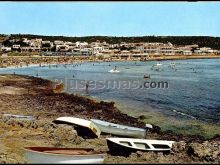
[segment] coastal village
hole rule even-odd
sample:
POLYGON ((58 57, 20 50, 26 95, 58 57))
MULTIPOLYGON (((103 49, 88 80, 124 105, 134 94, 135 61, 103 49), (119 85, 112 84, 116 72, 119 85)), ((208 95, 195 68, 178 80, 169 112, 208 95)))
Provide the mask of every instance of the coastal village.
POLYGON ((131 59, 146 60, 152 56, 156 57, 157 56, 163 56, 192 55, 208 55, 206 54, 220 55, 220 50, 215 50, 209 47, 198 47, 200 46, 195 44, 193 45, 174 45, 170 42, 166 43, 160 43, 154 42, 150 43, 148 42, 132 43, 128 43, 124 42, 113 44, 98 41, 89 43, 87 42, 80 42, 78 41, 74 43, 66 41, 56 40, 52 42, 50 41, 42 40, 41 38, 29 39, 25 38, 19 39, 12 39, 8 36, 1 40, 0 41, 0 51, 3 56, 10 52, 19 52, 23 53, 28 52, 34 52, 40 55, 51 56, 61 55, 84 56, 95 56, 101 59, 126 59, 130 60, 131 59))
POLYGON ((42 64, 72 64, 76 61, 100 61, 98 62, 107 61, 107 62, 114 61, 139 61, 162 60, 170 60, 193 59, 220 58, 220 50, 209 48, 211 47, 201 47, 197 44, 187 45, 175 45, 169 42, 165 43, 153 42, 139 42, 133 43, 123 42, 111 44, 104 41, 100 42, 98 39, 96 42, 82 42, 78 41, 76 42, 72 42, 61 40, 53 40, 55 41, 44 40, 38 37, 31 39, 20 37, 10 37, 10 35, 0 35, 0 67, 2 68, 10 66, 14 66, 18 67, 27 66, 32 64, 36 65, 37 64, 41 65, 42 64))

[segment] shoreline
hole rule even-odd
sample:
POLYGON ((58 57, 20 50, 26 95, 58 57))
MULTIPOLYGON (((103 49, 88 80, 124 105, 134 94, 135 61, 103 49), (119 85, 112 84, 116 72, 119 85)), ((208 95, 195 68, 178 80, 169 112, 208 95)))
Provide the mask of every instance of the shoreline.
POLYGON ((190 55, 180 56, 182 55, 176 56, 175 55, 173 56, 158 57, 154 57, 153 60, 153 61, 156 60, 181 60, 196 59, 216 59, 220 58, 220 55, 190 55))
POLYGON ((26 163, 24 156, 24 152, 23 148, 26 146, 43 146, 78 147, 84 147, 88 146, 100 149, 106 152, 105 163, 131 163, 140 162, 144 163, 148 162, 153 163, 164 163, 164 158, 168 163, 199 162, 210 162, 203 157, 205 153, 202 147, 208 147, 211 151, 215 162, 219 161, 218 157, 214 157, 214 151, 216 151, 216 143, 220 145, 219 139, 220 135, 217 135, 212 138, 204 138, 203 136, 193 135, 178 134, 172 131, 162 131, 157 125, 153 125, 153 129, 148 131, 147 136, 148 139, 156 139, 173 140, 177 142, 173 147, 172 154, 166 155, 159 153, 146 152, 146 153, 139 152, 135 153, 128 157, 123 157, 113 156, 107 153, 108 149, 106 145, 106 137, 111 137, 110 135, 106 136, 102 134, 100 138, 92 139, 83 139, 73 131, 74 129, 70 126, 52 124, 52 121, 58 117, 65 116, 73 116, 86 119, 95 118, 121 124, 144 128, 145 123, 139 119, 126 114, 122 112, 116 107, 114 102, 98 101, 94 101, 93 99, 62 92, 60 93, 53 93, 52 82, 48 80, 31 76, 27 76, 6 74, 0 74, 0 101, 1 105, 0 110, 0 131, 2 135, 2 142, 0 145, 0 150, 3 155, 1 158, 0 162, 5 163, 26 163), (3 114, 13 114, 30 115, 38 118, 33 122, 22 121, 13 119, 13 120, 3 118, 3 114), (199 153, 199 155, 191 155, 194 153, 199 153), (140 154, 147 157, 140 157, 139 154, 140 154), (64 136, 68 133, 68 137, 64 136), (155 155, 153 158, 151 154, 155 155))
MULTIPOLYGON (((106 99, 103 101, 110 102, 112 101, 115 102, 115 106, 119 109, 119 111, 133 117, 138 118, 142 121, 147 124, 152 124, 160 127, 161 131, 163 132, 172 131, 178 134, 188 135, 192 135, 196 136, 196 135, 200 136, 200 135, 206 138, 211 138, 215 136, 216 132, 220 133, 220 125, 213 122, 214 123, 209 123, 209 122, 196 119, 188 118, 182 119, 177 117, 170 116, 163 114, 160 110, 156 110, 153 108, 149 106, 146 109, 146 111, 141 111, 136 109, 135 107, 131 106, 131 104, 127 105, 126 102, 118 102, 115 100, 110 100, 106 99)), ((86 97, 88 98, 93 99, 97 101, 102 101, 102 99, 98 98, 94 98, 90 96, 91 97, 86 97)), ((80 96, 84 97, 86 96, 81 95, 80 96)))
MULTIPOLYGON (((52 96, 59 96, 64 97, 69 100, 70 99, 74 98, 78 100, 78 101, 89 102, 85 104, 94 104, 95 106, 92 108, 96 108, 96 103, 97 105, 101 104, 107 106, 106 108, 111 110, 114 113, 118 113, 119 117, 118 115, 117 117, 121 118, 121 114, 122 116, 124 115, 134 121, 134 123, 130 122, 132 121, 122 120, 123 121, 118 120, 119 125, 120 124, 126 124, 126 123, 131 126, 136 126, 143 127, 146 123, 139 119, 139 115, 137 116, 133 115, 132 112, 128 114, 128 111, 118 109, 118 105, 120 107, 126 105, 122 103, 118 104, 113 101, 109 100, 104 100, 100 98, 95 98, 91 96, 86 96, 78 94, 68 93, 64 91, 63 90, 58 92, 54 93, 52 87, 53 82, 50 80, 42 78, 31 76, 26 75, 0 74, 0 78, 7 79, 8 76, 9 78, 9 83, 11 83, 11 79, 15 79, 12 77, 18 78, 24 81, 23 79, 28 79, 32 82, 28 82, 31 83, 37 81, 38 86, 36 88, 31 86, 32 90, 36 92, 33 92, 33 96, 38 93, 46 98, 48 94, 52 96), (39 88, 41 89, 39 91, 38 87, 39 88)), ((156 132, 159 136, 164 134, 168 131, 169 132, 174 136, 179 136, 180 134, 173 132, 169 130, 163 131, 160 129, 160 125, 156 125, 152 124, 155 126, 161 130, 161 131, 157 132, 156 132)), ((203 138, 207 138, 208 139, 213 137, 208 138, 202 135, 198 135, 194 134, 190 135, 186 134, 181 134, 183 135, 190 138, 196 136, 200 136, 203 140, 203 138)), ((15 85, 17 86, 15 87, 20 86, 23 88, 31 88, 20 83, 15 85)), ((25 96, 27 96, 26 92, 22 93, 20 94, 25 96)), ((112 120, 112 119, 108 117, 108 120, 112 120)), ((98 110, 101 107, 97 106, 98 110)), ((7 84, 7 81, 3 83, 7 84)), ((2 94, 0 90, 0 95, 2 94)), ((8 89, 11 90, 11 87, 8 89)), ((108 115, 112 115, 110 114, 105 114, 108 115)), ((28 95, 32 95, 31 93, 28 95)), ((116 117, 115 114, 114 117, 116 117)))
MULTIPOLYGON (((160 117, 160 119, 164 121, 170 118, 170 119, 175 120, 178 125, 177 130, 173 128, 177 125, 173 124, 174 125, 169 125, 169 127, 172 126, 170 130, 177 131, 178 133, 182 133, 187 134, 190 132, 190 134, 193 130, 193 127, 196 129, 198 129, 199 132, 196 133, 197 135, 205 130, 206 130, 204 134, 205 137, 212 137, 216 134, 208 133, 206 132, 211 132, 207 127, 208 127, 210 127, 212 131, 215 127, 219 130, 220 133, 220 126, 216 124, 210 123, 208 123, 204 121, 196 120, 196 122, 192 122, 195 120, 191 119, 182 119, 184 120, 180 122, 176 118, 167 116, 163 114, 160 112, 156 112, 149 110, 146 111, 149 112, 145 114, 149 114, 151 116, 155 116, 150 119, 150 121, 157 125, 160 123, 156 122, 155 122, 158 117, 160 117), (192 131, 187 132, 187 130, 179 131, 178 129, 182 129, 181 128, 185 129, 183 126, 182 128, 180 123, 186 123, 184 122, 188 120, 190 122, 188 123, 186 122, 192 131), (201 128, 195 128, 198 126, 200 127, 201 124, 202 126, 201 128), (190 124, 195 125, 191 128, 190 124), (155 121, 151 119, 155 117, 155 121), (207 126, 206 128, 206 124, 207 126)), ((85 95, 78 95, 81 97, 87 98, 91 99, 95 101, 104 101, 100 98, 98 99, 91 96, 89 97, 85 95)), ((59 63, 61 64, 56 63, 46 64, 47 63, 43 64, 42 65, 43 68, 43 65, 47 66, 50 65, 67 65, 71 63, 59 63)), ((76 64, 90 62, 101 62, 99 61, 90 61, 84 60, 86 61, 77 61, 73 63, 76 64)), ((168 121, 166 122, 161 122, 163 123, 162 130, 165 131, 169 131, 166 126, 168 122, 168 121)), ((41 64, 31 64, 27 67, 37 67, 41 64)), ((119 110, 124 113, 128 114, 131 112, 124 110, 119 110)), ((138 113, 133 113, 133 117, 137 116, 138 113)), ((16 67, 15 67, 11 67, 9 68, 16 69, 16 67)), ((134 110, 135 109, 130 110, 133 112, 134 110)), ((145 121, 145 123, 147 122, 149 121, 145 121)), ((126 105, 126 103, 123 104, 126 105)), ((120 106, 123 107, 123 106, 124 105, 120 106)), ((125 62, 127 61, 122 61, 125 62)), ((25 67, 27 66, 22 66, 25 67)), ((109 102, 108 99, 107 101, 109 102)), ((119 62, 118 60, 117 62, 119 62)), ((71 64, 73 64, 72 62, 71 64)), ((48 78, 47 80, 49 80, 48 78)), ((145 113, 144 111, 143 113, 145 113)), ((181 124, 183 125, 185 124, 181 124)), ((111 100, 110 101, 111 103, 111 100)))
POLYGON ((95 59, 90 59, 90 57, 80 57, 83 58, 87 58, 85 59, 77 59, 77 57, 73 56, 39 56, 35 57, 29 56, 12 56, 0 57, 0 68, 6 68, 11 67, 18 68, 22 66, 23 67, 34 66, 38 66, 42 64, 47 65, 55 65, 64 64, 62 65, 69 64, 76 64, 88 62, 125 62, 140 61, 144 62, 151 61, 162 61, 171 60, 171 61, 175 60, 204 59, 219 59, 220 55, 184 55, 186 56, 178 55, 179 56, 174 55, 172 56, 149 56, 151 57, 145 60, 137 59, 110 59, 112 60, 106 59, 101 60, 95 59), (59 57, 60 58, 64 58, 63 61, 60 61, 59 57))

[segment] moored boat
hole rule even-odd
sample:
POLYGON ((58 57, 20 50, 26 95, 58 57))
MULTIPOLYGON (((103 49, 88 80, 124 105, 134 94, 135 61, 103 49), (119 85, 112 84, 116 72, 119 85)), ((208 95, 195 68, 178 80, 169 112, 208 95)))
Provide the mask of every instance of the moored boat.
POLYGON ((107 72, 114 73, 119 73, 121 71, 117 70, 117 69, 116 65, 115 68, 110 70, 110 71, 107 72))
POLYGON ((145 73, 144 78, 150 78, 150 75, 146 74, 145 73))
POLYGON ((114 73, 119 73, 121 71, 118 70, 112 69, 109 71, 107 72, 114 73))
POLYGON ((155 65, 157 66, 161 66, 162 64, 160 62, 155 65))
POLYGON ((151 151, 164 152, 168 152, 171 150, 173 142, 175 141, 157 140, 142 139, 128 138, 107 138, 107 143, 109 150, 109 151, 112 155, 123 156, 128 156, 132 153, 138 151, 144 151, 142 152, 151 151))
POLYGON ((64 124, 73 125, 79 136, 81 136, 85 138, 95 138, 100 137, 101 132, 99 128, 95 124, 88 120, 83 119, 74 117, 60 117, 53 121, 53 122, 57 124, 64 124))
POLYGON ((91 148, 66 148, 46 147, 26 147, 24 148, 25 152, 25 156, 28 161, 28 163, 41 164, 55 163, 58 164, 102 164, 104 160, 104 154, 97 151, 93 151, 95 150, 91 148))
POLYGON ((92 122, 100 128, 101 132, 101 133, 108 134, 116 135, 126 137, 146 138, 146 134, 147 130, 142 128, 132 127, 124 125, 117 124, 109 122, 96 119, 91 119, 92 122))

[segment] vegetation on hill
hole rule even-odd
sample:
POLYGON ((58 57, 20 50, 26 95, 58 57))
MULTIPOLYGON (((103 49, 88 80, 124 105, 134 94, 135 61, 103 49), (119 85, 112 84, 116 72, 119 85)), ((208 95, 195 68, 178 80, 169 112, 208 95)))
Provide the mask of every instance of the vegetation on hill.
POLYGON ((17 38, 15 39, 24 38, 33 39, 38 38, 42 38, 43 40, 47 40, 51 41, 58 40, 74 42, 79 41, 84 42, 84 41, 89 43, 94 42, 98 40, 101 42, 105 42, 113 44, 115 43, 126 42, 153 42, 159 42, 166 43, 170 42, 175 45, 185 45, 196 44, 202 47, 207 46, 205 47, 210 47, 213 49, 220 49, 220 37, 202 36, 148 36, 128 37, 124 37, 104 36, 90 36, 78 37, 58 36, 44 36, 40 35, 24 34, 12 34, 10 38, 10 39, 17 38))

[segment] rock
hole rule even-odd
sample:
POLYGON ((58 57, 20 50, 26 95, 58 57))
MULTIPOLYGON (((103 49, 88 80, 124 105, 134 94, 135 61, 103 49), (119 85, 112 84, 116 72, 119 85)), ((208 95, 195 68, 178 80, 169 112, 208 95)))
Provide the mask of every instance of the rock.
POLYGON ((136 152, 137 157, 141 157, 143 154, 143 152, 139 151, 136 152))
POLYGON ((141 120, 143 120, 147 118, 143 115, 140 115, 139 118, 141 120))
POLYGON ((181 142, 177 142, 173 143, 172 150, 171 151, 175 153, 176 152, 181 152, 185 150, 186 148, 186 143, 183 141, 179 141, 181 142))
POLYGON ((58 125, 57 125, 53 123, 47 123, 42 122, 41 121, 40 126, 43 128, 44 132, 52 132, 56 129, 58 125))
POLYGON ((56 129, 55 127, 54 130, 50 132, 49 138, 53 140, 55 144, 53 145, 64 146, 67 144, 80 144, 84 139, 78 136, 77 133, 72 126, 65 125, 63 124, 59 124, 56 129))
POLYGON ((187 153, 192 156, 195 156, 202 159, 206 161, 220 161, 220 141, 216 141, 212 142, 210 141, 206 141, 202 143, 191 143, 188 149, 188 151, 187 153))
POLYGON ((161 132, 161 128, 160 127, 156 125, 151 125, 154 127, 148 131, 151 131, 149 132, 156 133, 160 133, 161 132))

